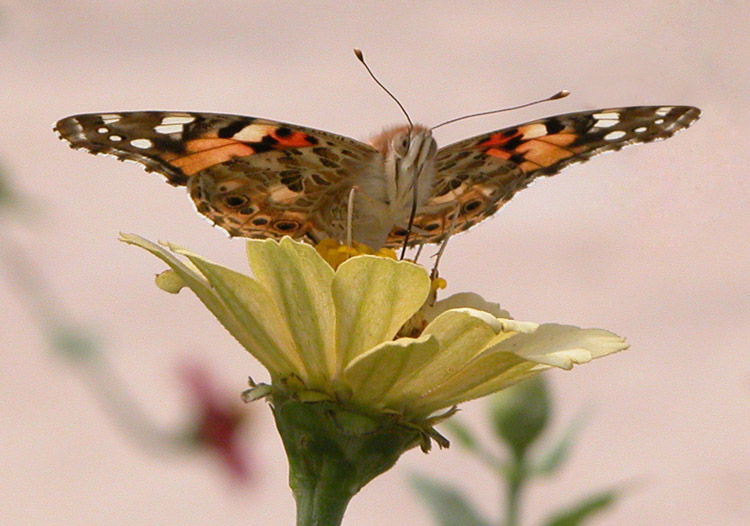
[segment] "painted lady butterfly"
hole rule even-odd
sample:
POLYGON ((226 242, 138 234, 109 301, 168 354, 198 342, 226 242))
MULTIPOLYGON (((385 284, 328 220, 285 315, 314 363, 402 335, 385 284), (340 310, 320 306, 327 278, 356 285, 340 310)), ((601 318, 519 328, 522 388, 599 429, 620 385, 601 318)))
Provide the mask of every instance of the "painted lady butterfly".
POLYGON ((415 198, 417 207, 408 244, 439 242, 452 232, 463 231, 494 214, 511 197, 537 177, 553 175, 570 164, 585 161, 599 153, 618 150, 627 145, 663 139, 692 124, 701 114, 697 108, 685 106, 644 106, 578 112, 555 116, 476 136, 439 149, 430 128, 418 125, 393 127, 374 137, 368 144, 323 131, 257 118, 223 114, 151 111, 78 115, 59 120, 55 130, 75 148, 83 148, 94 154, 109 154, 145 165, 147 171, 161 172, 173 186, 185 186, 199 211, 234 236, 279 238, 284 235, 316 241, 329 237, 343 240, 346 235, 350 192, 356 187, 352 208, 352 238, 372 247, 402 245, 415 198))

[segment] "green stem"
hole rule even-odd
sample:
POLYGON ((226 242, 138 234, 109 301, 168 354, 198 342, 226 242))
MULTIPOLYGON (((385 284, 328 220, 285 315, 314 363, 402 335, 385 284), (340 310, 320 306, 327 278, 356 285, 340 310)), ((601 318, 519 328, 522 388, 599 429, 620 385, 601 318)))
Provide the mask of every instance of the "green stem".
POLYGON ((518 526, 519 522, 520 496, 525 480, 525 462, 523 457, 514 456, 506 473, 506 502, 504 526, 518 526))
POLYGON ((294 482, 290 481, 297 506, 297 526, 339 526, 342 522, 345 510, 354 493, 346 488, 344 482, 347 478, 346 468, 342 471, 341 466, 329 465, 316 465, 320 477, 315 479, 297 476, 294 482))
POLYGON ((391 415, 373 415, 333 402, 301 402, 280 391, 275 391, 271 397, 277 427, 282 438, 289 462, 289 480, 297 505, 297 526, 340 526, 348 502, 366 483, 393 466, 401 454, 418 443, 420 436, 419 430, 399 424, 391 415))

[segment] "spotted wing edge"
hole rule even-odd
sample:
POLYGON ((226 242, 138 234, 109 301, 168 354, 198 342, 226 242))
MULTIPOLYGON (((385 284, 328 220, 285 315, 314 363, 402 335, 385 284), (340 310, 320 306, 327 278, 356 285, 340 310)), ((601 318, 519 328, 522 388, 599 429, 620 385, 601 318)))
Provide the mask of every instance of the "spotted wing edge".
MULTIPOLYGON (((440 148, 436 160, 438 172, 435 182, 435 192, 424 208, 439 211, 420 215, 415 218, 416 229, 410 235, 410 245, 441 242, 446 236, 465 231, 492 215, 518 192, 539 176, 551 176, 571 165, 584 162, 599 154, 619 150, 629 145, 664 140, 693 124, 701 115, 700 109, 691 106, 663 105, 610 108, 568 113, 544 118, 471 137, 440 148), (561 149, 547 164, 530 161, 523 156, 529 150, 515 151, 521 146, 534 141, 546 142, 545 137, 549 139, 548 147, 561 149), (471 163, 488 165, 495 164, 497 180, 493 182, 492 169, 486 170, 479 182, 466 182, 472 177, 458 172, 471 163), (457 156, 468 165, 450 163, 450 168, 441 170, 439 165, 451 156, 457 156), (572 135, 558 144, 550 137, 566 134, 572 135), (496 155, 488 154, 489 148, 497 148, 496 155), (475 153, 480 154, 478 158, 470 158, 475 153)), ((392 230, 387 242, 388 246, 396 246, 406 233, 404 228, 392 230)))
POLYGON ((133 111, 127 112, 91 113, 72 115, 57 122, 53 130, 74 149, 82 149, 94 154, 110 155, 122 161, 133 161, 144 166, 146 170, 161 173, 173 186, 185 186, 192 173, 169 162, 198 152, 186 152, 186 144, 191 140, 204 138, 208 136, 236 142, 244 146, 243 153, 250 155, 287 147, 313 147, 321 141, 331 142, 368 153, 377 152, 369 145, 348 137, 312 128, 265 119, 231 114, 170 111, 133 111), (285 145, 282 137, 275 137, 259 133, 265 129, 273 130, 281 135, 293 133, 298 142, 285 145))
MULTIPOLYGON (((534 172, 532 177, 553 175, 570 165, 584 162, 601 153, 618 151, 626 146, 663 140, 671 137, 676 133, 687 128, 700 118, 701 111, 698 107, 675 105, 650 105, 600 109, 574 112, 552 116, 482 134, 450 144, 439 149, 437 159, 455 152, 480 148, 481 144, 495 138, 511 138, 501 145, 503 150, 512 151, 522 143, 534 140, 542 141, 546 137, 562 134, 573 134, 577 136, 574 142, 564 145, 569 148, 584 147, 582 151, 576 152, 549 165, 532 170, 523 170, 527 173, 534 172), (585 145, 601 142, 599 146, 586 150, 585 145), (610 140, 605 139, 612 134, 624 133, 620 138, 613 134, 610 140), (615 118, 619 115, 632 116, 632 118, 615 118), (649 115, 636 115, 640 113, 649 115)), ((520 165, 525 160, 519 157, 514 159, 512 154, 508 160, 520 165)), ((551 143, 554 147, 560 145, 551 143)))

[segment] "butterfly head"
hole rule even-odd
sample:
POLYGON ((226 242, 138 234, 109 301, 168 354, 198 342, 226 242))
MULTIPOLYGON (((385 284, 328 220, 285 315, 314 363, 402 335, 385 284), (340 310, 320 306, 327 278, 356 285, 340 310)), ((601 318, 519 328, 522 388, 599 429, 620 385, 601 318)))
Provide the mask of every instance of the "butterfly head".
POLYGON ((434 176, 434 162, 437 152, 437 144, 433 137, 430 129, 420 125, 410 126, 405 125, 388 129, 373 139, 372 144, 383 154, 385 173, 385 193, 386 201, 393 210, 409 210, 416 194, 418 206, 429 196, 434 176))
POLYGON ((437 144, 433 138, 430 129, 421 126, 417 127, 405 127, 396 129, 390 141, 390 148, 396 159, 406 166, 423 164, 428 160, 434 158, 437 152, 437 144))

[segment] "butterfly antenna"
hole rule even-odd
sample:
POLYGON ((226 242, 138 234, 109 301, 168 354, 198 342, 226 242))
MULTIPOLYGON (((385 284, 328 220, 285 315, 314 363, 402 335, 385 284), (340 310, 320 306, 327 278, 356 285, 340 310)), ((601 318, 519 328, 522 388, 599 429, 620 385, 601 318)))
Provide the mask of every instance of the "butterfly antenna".
POLYGON ((358 48, 354 48, 353 50, 356 57, 362 63, 373 80, 395 101, 405 116, 408 122, 410 129, 414 128, 413 127, 413 123, 404 107, 400 101, 379 81, 365 61, 362 51, 358 48))
POLYGON ((434 130, 442 126, 466 119, 486 115, 498 113, 515 110, 527 107, 549 101, 556 100, 566 97, 571 93, 566 90, 562 90, 549 97, 531 102, 511 107, 475 113, 451 119, 432 127, 431 130, 434 130))

